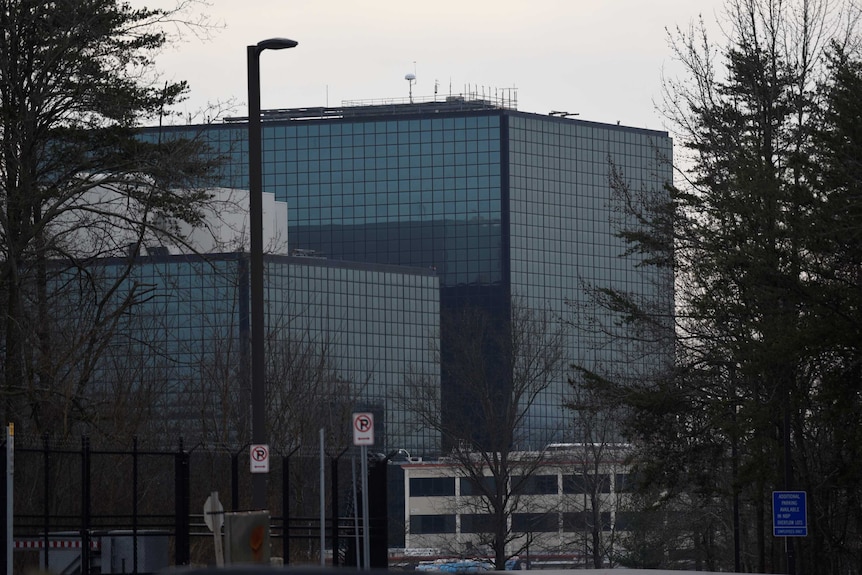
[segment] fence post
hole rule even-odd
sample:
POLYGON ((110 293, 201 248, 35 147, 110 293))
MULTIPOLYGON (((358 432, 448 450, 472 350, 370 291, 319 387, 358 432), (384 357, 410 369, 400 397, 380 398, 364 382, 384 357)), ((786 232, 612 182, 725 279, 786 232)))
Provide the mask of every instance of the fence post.
MULTIPOLYGON (((337 567, 340 563, 339 558, 339 523, 338 519, 339 515, 340 507, 338 487, 338 464, 341 454, 331 459, 331 469, 330 478, 331 482, 332 516, 332 533, 331 537, 332 553, 332 563, 333 567, 337 567)), ((320 489, 325 489, 322 484, 320 489)))
POLYGON ((43 441, 44 489, 43 493, 44 497, 43 518, 44 522, 43 529, 43 547, 45 550, 45 563, 44 567, 46 571, 50 571, 49 554, 50 512, 50 503, 51 499, 50 495, 51 491, 49 466, 50 458, 50 451, 49 436, 46 432, 43 436, 43 441))
POLYGON ((190 488, 189 455, 183 448, 182 438, 180 438, 178 450, 175 456, 175 539, 176 546, 175 555, 175 565, 188 565, 190 561, 190 488))
POLYGON ((282 471, 282 506, 283 528, 283 543, 284 565, 289 564, 290 550, 290 480, 289 476, 291 456, 299 450, 300 446, 296 446, 290 453, 283 457, 282 471))
POLYGON ((239 455, 238 451, 231 454, 231 510, 236 513, 239 509, 239 476, 238 461, 239 455))
MULTIPOLYGON (((339 516, 340 508, 338 468, 339 460, 349 450, 345 447, 338 455, 331 459, 331 470, 330 479, 331 481, 332 533, 331 537, 332 541, 332 546, 333 566, 337 566, 341 563, 338 557, 338 550, 340 545, 339 536, 339 516)), ((322 485, 320 489, 325 489, 322 485)))
MULTIPOLYGON (((90 467, 90 439, 85 434, 82 438, 81 467, 82 478, 81 521, 81 573, 90 573, 90 534, 91 512, 90 467)), ((45 549, 46 557, 49 551, 45 549)))
POLYGON ((368 489, 369 507, 369 533, 370 551, 369 555, 371 567, 377 569, 388 569, 388 563, 388 468, 389 456, 381 460, 376 461, 369 471, 368 489))
POLYGON ((289 518, 290 506, 289 501, 290 497, 289 486, 290 488, 289 471, 290 454, 282 457, 282 511, 283 525, 282 529, 283 549, 283 560, 285 565, 288 565, 290 561, 290 545, 289 518))
POLYGON ((3 510, 2 521, 0 521, 0 534, 2 534, 2 549, 0 549, 0 561, 3 571, 7 575, 12 575, 12 556, 11 533, 9 533, 11 526, 8 520, 8 506, 12 504, 12 498, 8 496, 7 492, 9 468, 9 451, 6 442, 8 439, 8 434, 4 432, 4 436, 2 457, 3 461, 2 468, 2 477, 0 477, 0 506, 3 510))
POLYGON ((133 558, 133 573, 137 575, 138 571, 138 515, 139 511, 138 506, 138 460, 139 456, 138 449, 138 438, 136 434, 133 438, 132 467, 132 532, 133 558))

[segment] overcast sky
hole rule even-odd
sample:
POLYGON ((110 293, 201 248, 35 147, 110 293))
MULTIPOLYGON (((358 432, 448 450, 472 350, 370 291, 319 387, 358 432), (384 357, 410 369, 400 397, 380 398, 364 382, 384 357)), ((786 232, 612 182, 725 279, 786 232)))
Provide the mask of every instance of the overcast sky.
MULTIPOLYGON (((221 29, 214 30, 206 41, 186 33, 182 42, 165 50, 157 62, 167 78, 188 80, 192 93, 184 111, 194 113, 211 103, 233 101, 233 115, 247 114, 245 46, 270 37, 286 37, 299 41, 299 47, 284 51, 267 51, 261 55, 262 108, 338 106, 345 100, 381 100, 408 97, 410 87, 404 75, 415 72, 414 98, 432 97, 436 85, 439 96, 472 91, 500 94, 503 89, 516 88, 518 110, 547 114, 553 110, 579 114, 581 119, 657 129, 667 129, 654 104, 661 98, 662 75, 675 73, 666 28, 687 27, 701 15, 711 28, 722 11, 722 0, 427 0, 208 0, 209 6, 202 8, 221 29)), ((132 0, 135 6, 163 7, 173 5, 176 0, 132 0)))

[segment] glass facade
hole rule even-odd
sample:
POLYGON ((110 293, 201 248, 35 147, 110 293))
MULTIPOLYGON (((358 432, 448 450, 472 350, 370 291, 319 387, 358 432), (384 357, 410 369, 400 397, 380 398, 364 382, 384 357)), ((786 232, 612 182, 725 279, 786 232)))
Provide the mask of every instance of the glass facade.
MULTIPOLYGON (((637 258, 620 256, 625 250, 611 222, 619 218, 619 206, 609 184, 611 164, 615 165, 633 188, 660 195, 671 178, 672 143, 667 133, 517 112, 489 105, 466 111, 442 103, 390 110, 385 106, 310 112, 302 110, 265 114, 263 124, 263 189, 289 204, 289 246, 328 258, 433 269, 439 277, 439 301, 442 312, 467 304, 488 310, 505 324, 513 297, 521 298, 532 308, 549 311, 562 320, 571 319, 573 306, 588 305, 581 282, 609 285, 647 296, 656 293, 656 286, 671 281, 636 267, 637 258)), ((578 440, 568 422, 573 418, 562 406, 570 391, 565 372, 534 404, 520 434, 523 448, 543 446, 546 442, 578 440)), ((199 130, 228 161, 223 168, 221 186, 246 187, 245 123, 227 124, 174 130, 199 130)), ((564 354, 568 363, 629 362, 625 341, 597 342, 571 334, 564 354)), ((446 333, 442 334, 444 408, 457 402, 457 386, 446 379, 446 333)))
POLYGON ((350 383, 358 407, 375 412, 375 449, 385 453, 395 449, 405 449, 420 456, 433 453, 439 448, 439 434, 417 424, 413 415, 402 409, 401 401, 411 393, 404 375, 411 373, 439 381, 440 368, 438 359, 427 343, 439 330, 439 281, 433 271, 375 264, 367 264, 311 258, 271 257, 267 261, 267 282, 265 298, 268 304, 268 331, 278 333, 278 326, 285 325, 292 334, 304 334, 324 344, 338 371, 338 376, 350 383))
MULTIPOLYGON (((504 281, 502 215, 501 115, 496 110, 477 115, 461 115, 454 117, 338 120, 290 122, 263 122, 263 188, 290 206, 289 246, 293 249, 312 250, 317 254, 333 259, 434 268, 440 277, 441 287, 471 284, 499 284, 504 281)), ((230 124, 208 127, 204 133, 213 150, 229 159, 222 168, 220 186, 247 188, 247 132, 230 124)))
MULTIPOLYGON (((666 195, 664 184, 671 181, 672 142, 664 133, 603 124, 524 115, 510 117, 508 133, 510 277, 511 292, 524 298, 528 305, 576 321, 575 310, 593 308, 584 286, 589 285, 612 288, 644 298, 667 297, 663 305, 668 318, 672 313, 671 275, 648 267, 638 267, 638 256, 624 256, 627 248, 614 224, 626 217, 620 199, 610 184, 613 169, 623 176, 626 184, 635 194, 666 195)), ((599 337, 575 325, 567 342, 565 356, 579 363, 612 371, 634 373, 647 372, 658 359, 654 354, 637 354, 631 341, 623 337, 599 337)), ((554 441, 584 441, 576 432, 560 426, 560 407, 569 388, 562 380, 559 385, 548 388, 537 401, 526 425, 529 430, 544 430, 556 435, 554 441)), ((598 309, 580 316, 583 321, 598 309)))
MULTIPOLYGON (((439 380, 439 362, 425 343, 439 328, 439 282, 433 271, 284 256, 267 256, 265 262, 268 416, 270 443, 277 449, 285 449, 299 442, 299 420, 307 419, 315 438, 323 416, 332 416, 338 410, 374 410, 376 444, 380 450, 404 448, 420 454, 436 452, 440 439, 431 431, 419 428, 395 403, 396 396, 405 395, 403 375, 409 369, 439 380)), ((248 427, 249 397, 242 392, 247 379, 249 328, 248 256, 244 254, 142 258, 116 297, 122 298, 137 290, 143 301, 124 317, 95 379, 114 386, 117 381, 135 382, 138 392, 148 390, 160 411, 159 424, 189 440, 231 445, 239 438, 236 427, 248 427)), ((106 261, 99 267, 108 276, 124 268, 106 261)), ((349 436, 349 419, 345 419, 343 434, 349 436)))

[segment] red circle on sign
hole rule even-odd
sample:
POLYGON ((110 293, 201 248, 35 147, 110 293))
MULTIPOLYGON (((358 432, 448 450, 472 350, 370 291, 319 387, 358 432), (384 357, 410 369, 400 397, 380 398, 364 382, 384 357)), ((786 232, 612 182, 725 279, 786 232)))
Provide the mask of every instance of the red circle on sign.
POLYGON ((372 427, 372 423, 370 418, 364 415, 362 415, 355 418, 354 423, 356 429, 362 432, 368 432, 372 427))
POLYGON ((263 461, 267 460, 267 448, 259 446, 252 450, 252 458, 256 461, 263 461))

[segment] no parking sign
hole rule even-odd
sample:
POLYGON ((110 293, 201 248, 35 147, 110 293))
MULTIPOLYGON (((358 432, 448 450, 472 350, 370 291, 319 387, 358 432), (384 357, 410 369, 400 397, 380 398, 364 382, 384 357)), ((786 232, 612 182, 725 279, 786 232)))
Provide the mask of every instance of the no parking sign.
POLYGON ((363 413, 353 413, 353 443, 357 446, 363 446, 374 445, 374 421, 372 413, 365 412, 363 413))
POLYGON ((264 444, 256 444, 250 446, 250 469, 251 473, 269 473, 270 469, 269 464, 269 452, 268 445, 264 444))

